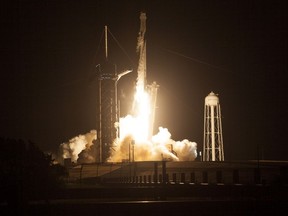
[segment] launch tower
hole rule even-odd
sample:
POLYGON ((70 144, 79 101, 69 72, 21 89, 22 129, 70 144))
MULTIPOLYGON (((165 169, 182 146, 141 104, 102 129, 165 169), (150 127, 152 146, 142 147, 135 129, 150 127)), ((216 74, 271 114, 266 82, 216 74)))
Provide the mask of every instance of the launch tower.
POLYGON ((116 92, 117 94, 116 85, 116 76, 117 78, 116 69, 116 65, 108 61, 107 36, 107 26, 105 26, 105 62, 98 65, 98 85, 99 89, 98 102, 98 125, 97 123, 98 139, 97 152, 96 154, 97 162, 106 162, 110 154, 111 149, 115 140, 117 136, 117 128, 115 128, 115 122, 117 122, 117 99, 116 92))
POLYGON ((127 70, 120 73, 117 73, 116 65, 112 63, 108 60, 108 56, 107 33, 108 29, 105 25, 105 60, 102 64, 97 65, 98 69, 98 120, 97 126, 98 136, 98 144, 96 150, 96 158, 97 162, 106 162, 111 154, 111 151, 114 145, 116 144, 118 136, 118 130, 119 115, 117 93, 117 83, 121 77, 133 71, 131 70, 127 70))
POLYGON ((222 133, 221 110, 218 96, 212 92, 205 98, 204 117, 204 132, 203 155, 203 161, 224 161, 223 137, 222 133))

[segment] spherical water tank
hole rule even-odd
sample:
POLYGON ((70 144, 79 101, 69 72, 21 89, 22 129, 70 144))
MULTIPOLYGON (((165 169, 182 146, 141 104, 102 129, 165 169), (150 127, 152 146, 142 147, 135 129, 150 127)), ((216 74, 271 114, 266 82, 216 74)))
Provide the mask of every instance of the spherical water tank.
POLYGON ((216 94, 215 95, 212 91, 208 96, 205 97, 205 105, 208 106, 217 106, 219 103, 219 99, 216 94))

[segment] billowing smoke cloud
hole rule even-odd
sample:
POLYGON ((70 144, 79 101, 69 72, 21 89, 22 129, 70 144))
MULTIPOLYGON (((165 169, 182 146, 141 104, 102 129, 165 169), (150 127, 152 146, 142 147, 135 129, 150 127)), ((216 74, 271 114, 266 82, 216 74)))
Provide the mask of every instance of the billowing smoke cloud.
MULTIPOLYGON (((127 135, 123 140, 119 141, 118 145, 114 149, 112 153, 109 162, 135 161, 151 161, 155 160, 188 161, 193 161, 197 156, 197 144, 186 139, 179 141, 175 141, 171 138, 171 134, 167 128, 159 127, 159 132, 153 136, 151 141, 145 141, 137 142, 134 140, 132 135, 127 135)), ((96 147, 94 144, 97 138, 96 130, 91 130, 90 132, 83 135, 79 135, 60 145, 60 151, 61 157, 60 161, 67 158, 71 158, 71 161, 75 163, 92 163, 96 161, 96 147)))
MULTIPOLYGON (((114 162, 119 162, 124 160, 133 161, 165 160, 182 161, 189 161, 194 160, 197 156, 197 144, 186 139, 179 141, 175 141, 171 139, 171 135, 168 129, 160 127, 158 133, 151 138, 151 133, 154 123, 157 93, 158 85, 154 81, 152 85, 147 85, 146 74, 146 42, 144 37, 146 29, 146 17, 145 13, 141 13, 140 18, 141 22, 138 42, 137 46, 139 50, 139 60, 137 72, 138 73, 134 103, 135 106, 133 112, 135 116, 128 115, 117 123, 119 126, 120 135, 116 142, 117 146, 113 147, 109 161, 114 162)), ((72 162, 84 163, 89 162, 95 162, 95 152, 96 148, 92 141, 96 139, 96 131, 93 130, 89 133, 72 138, 69 142, 61 144, 61 149, 63 153, 63 158, 71 158, 72 162)))
POLYGON ((186 139, 182 141, 175 141, 171 139, 171 135, 167 128, 160 127, 158 133, 152 137, 152 141, 135 142, 132 136, 127 136, 121 141, 119 143, 115 150, 112 154, 111 161, 121 161, 125 160, 134 161, 164 160, 181 161, 193 161, 197 156, 197 144, 186 139))
POLYGON ((70 158, 72 162, 76 163, 76 162, 80 163, 84 163, 95 162, 95 157, 93 153, 95 152, 95 146, 93 142, 95 139, 96 141, 97 135, 96 130, 92 130, 84 135, 80 135, 73 138, 69 140, 69 142, 62 143, 60 146, 60 154, 62 155, 63 159, 70 158))

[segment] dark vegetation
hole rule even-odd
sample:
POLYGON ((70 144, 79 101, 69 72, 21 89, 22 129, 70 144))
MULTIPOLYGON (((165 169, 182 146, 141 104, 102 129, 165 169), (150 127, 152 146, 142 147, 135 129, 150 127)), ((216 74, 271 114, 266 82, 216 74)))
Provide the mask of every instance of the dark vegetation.
POLYGON ((54 164, 53 161, 52 156, 41 151, 33 142, 6 138, 0 138, 0 187, 1 191, 0 196, 0 204, 7 205, 13 212, 11 213, 17 213, 17 211, 22 211, 28 204, 29 200, 44 200, 48 202, 49 198, 52 197, 63 184, 62 177, 68 174, 67 173, 66 169, 62 166, 58 164, 54 164))

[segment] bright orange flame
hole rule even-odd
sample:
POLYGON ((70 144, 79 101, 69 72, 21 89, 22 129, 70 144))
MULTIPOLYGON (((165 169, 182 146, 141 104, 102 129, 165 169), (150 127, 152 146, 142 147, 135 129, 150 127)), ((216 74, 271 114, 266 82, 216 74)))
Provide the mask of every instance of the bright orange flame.
POLYGON ((124 118, 120 118, 120 140, 124 139, 128 135, 133 137, 134 140, 138 143, 138 142, 142 142, 148 140, 149 124, 151 110, 150 103, 150 99, 148 93, 144 91, 137 91, 135 95, 135 101, 137 110, 136 111, 136 116, 132 118, 131 114, 124 118))
POLYGON ((124 118, 120 118, 119 127, 120 136, 116 150, 111 157, 111 161, 119 161, 126 159, 138 161, 153 160, 163 160, 167 159, 176 161, 181 160, 194 160, 197 155, 196 148, 196 143, 185 140, 176 142, 171 139, 171 135, 168 129, 160 127, 158 134, 153 136, 149 135, 150 127, 153 126, 151 122, 152 120, 151 115, 152 111, 151 95, 144 90, 143 86, 136 86, 136 92, 134 97, 135 103, 135 116, 129 115, 124 118), (182 153, 178 156, 177 152, 182 153))

